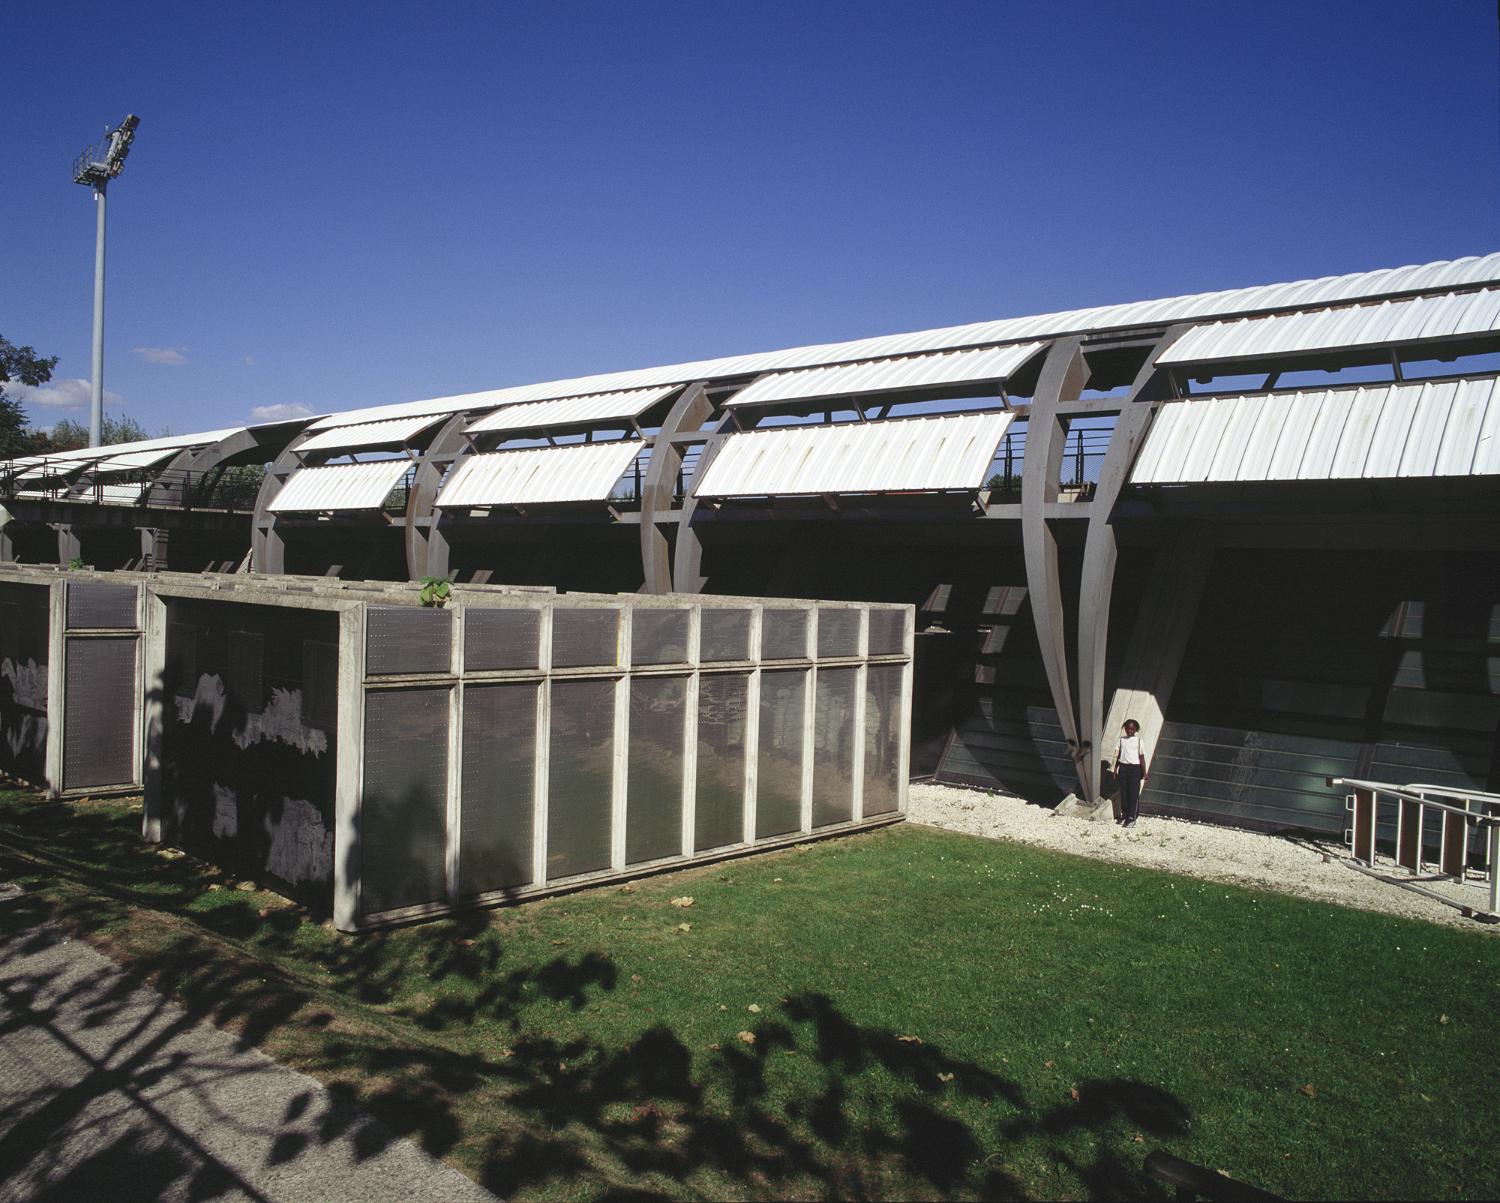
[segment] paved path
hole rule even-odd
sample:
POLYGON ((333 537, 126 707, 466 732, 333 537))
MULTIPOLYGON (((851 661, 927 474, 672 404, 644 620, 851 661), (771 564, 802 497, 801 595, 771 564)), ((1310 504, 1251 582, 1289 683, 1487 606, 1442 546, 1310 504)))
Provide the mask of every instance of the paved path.
POLYGON ((195 1020, 157 993, 133 983, 109 959, 42 922, 39 908, 13 886, 0 884, 0 1201, 264 1200, 287 1201, 493 1201, 492 1195, 306 1077, 238 1045, 234 1036, 195 1020))

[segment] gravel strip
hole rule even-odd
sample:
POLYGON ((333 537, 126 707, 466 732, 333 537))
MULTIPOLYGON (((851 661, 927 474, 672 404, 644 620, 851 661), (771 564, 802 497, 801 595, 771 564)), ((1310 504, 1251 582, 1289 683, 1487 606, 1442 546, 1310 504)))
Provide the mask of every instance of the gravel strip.
MULTIPOLYGON (((1451 907, 1351 869, 1341 862, 1349 852, 1340 842, 1314 838, 1277 836, 1172 818, 1143 816, 1131 831, 1114 824, 1054 814, 1052 810, 1014 797, 930 783, 911 784, 908 821, 987 838, 1001 839, 1102 860, 1281 892, 1311 899, 1499 934, 1500 925, 1478 923, 1451 907)), ((1450 887, 1481 906, 1486 898, 1480 886, 1450 887)))

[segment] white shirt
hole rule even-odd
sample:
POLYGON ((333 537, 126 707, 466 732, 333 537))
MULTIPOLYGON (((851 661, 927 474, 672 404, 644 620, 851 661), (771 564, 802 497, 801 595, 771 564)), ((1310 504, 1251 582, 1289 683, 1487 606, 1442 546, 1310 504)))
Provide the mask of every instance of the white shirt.
POLYGON ((1123 765, 1141 765, 1141 754, 1140 739, 1138 735, 1120 737, 1117 753, 1117 763, 1123 765))

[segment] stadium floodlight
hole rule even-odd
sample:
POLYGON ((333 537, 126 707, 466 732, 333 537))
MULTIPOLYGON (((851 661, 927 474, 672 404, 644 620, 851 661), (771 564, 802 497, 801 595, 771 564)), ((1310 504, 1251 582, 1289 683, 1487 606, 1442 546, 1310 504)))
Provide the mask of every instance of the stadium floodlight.
POLYGON ((130 114, 117 127, 106 129, 104 140, 86 149, 74 162, 74 183, 92 187, 97 207, 93 342, 93 363, 90 426, 90 446, 100 446, 102 431, 104 279, 106 195, 107 183, 121 174, 139 122, 137 115, 130 114))

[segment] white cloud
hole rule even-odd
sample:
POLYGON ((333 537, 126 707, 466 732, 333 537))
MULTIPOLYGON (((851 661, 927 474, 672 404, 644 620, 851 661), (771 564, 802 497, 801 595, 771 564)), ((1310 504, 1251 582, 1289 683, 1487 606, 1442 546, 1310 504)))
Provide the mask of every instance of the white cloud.
POLYGON ((147 362, 160 365, 179 366, 188 362, 184 348, 140 347, 135 347, 133 352, 147 362))
MULTIPOLYGON (((27 409, 48 408, 73 410, 86 408, 90 405, 92 393, 91 381, 83 378, 56 379, 42 386, 30 386, 23 384, 10 384, 6 386, 6 392, 24 405, 27 409)), ((125 402, 121 395, 106 389, 103 396, 105 406, 121 406, 125 402)))
POLYGON ((301 404, 293 403, 282 403, 252 408, 249 419, 253 423, 266 423, 286 421, 313 416, 314 411, 301 404))
POLYGON ((244 358, 244 364, 247 366, 255 366, 256 361, 253 356, 247 354, 244 358))

